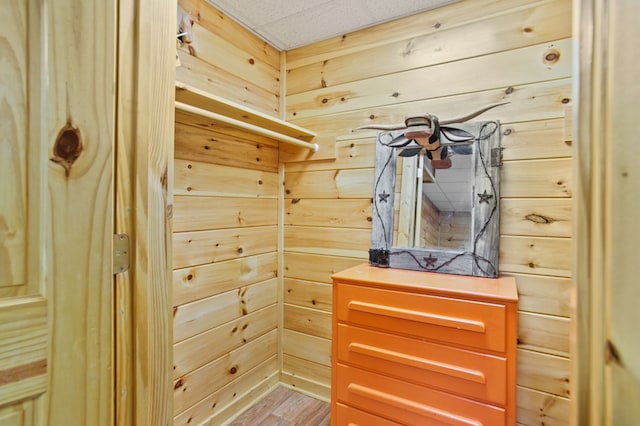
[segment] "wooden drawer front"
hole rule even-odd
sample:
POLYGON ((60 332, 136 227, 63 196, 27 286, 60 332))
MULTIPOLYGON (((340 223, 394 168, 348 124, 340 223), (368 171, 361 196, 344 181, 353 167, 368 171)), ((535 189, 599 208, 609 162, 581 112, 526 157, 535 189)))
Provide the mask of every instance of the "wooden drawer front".
POLYGON ((401 424, 384 419, 339 403, 336 406, 336 418, 337 426, 401 426, 401 424))
POLYGON ((370 330, 339 324, 337 331, 338 360, 363 368, 374 370, 386 375, 410 381, 462 395, 481 399, 502 405, 506 404, 507 395, 506 382, 507 367, 506 358, 479 353, 370 330))
POLYGON ((414 425, 497 426, 505 424, 505 410, 502 408, 469 400, 395 379, 340 364, 337 364, 336 372, 337 376, 337 400, 346 404, 400 423, 414 425))
POLYGON ((390 290, 341 284, 337 287, 338 295, 338 305, 335 309, 339 320, 370 327, 439 340, 456 344, 488 349, 504 353, 506 342, 506 305, 472 301, 413 293, 406 293, 390 290))

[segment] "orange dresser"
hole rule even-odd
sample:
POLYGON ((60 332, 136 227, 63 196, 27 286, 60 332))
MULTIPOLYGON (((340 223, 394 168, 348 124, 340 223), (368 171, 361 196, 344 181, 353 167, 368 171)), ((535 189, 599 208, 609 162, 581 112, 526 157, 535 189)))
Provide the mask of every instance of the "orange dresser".
POLYGON ((332 414, 332 425, 370 426, 383 425, 515 425, 516 400, 517 290, 513 277, 483 278, 376 267, 363 264, 333 275, 332 414))

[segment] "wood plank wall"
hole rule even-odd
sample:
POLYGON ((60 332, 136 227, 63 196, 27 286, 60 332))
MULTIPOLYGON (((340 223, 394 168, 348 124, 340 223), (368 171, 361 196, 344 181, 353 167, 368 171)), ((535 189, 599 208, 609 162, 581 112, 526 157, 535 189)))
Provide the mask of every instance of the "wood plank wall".
POLYGON ((279 51, 219 11, 204 0, 178 0, 178 19, 181 20, 181 13, 186 13, 193 26, 189 33, 190 42, 178 43, 178 57, 180 66, 176 68, 176 79, 181 82, 260 111, 280 118, 280 83, 281 55, 279 51))
POLYGON ((366 261, 370 235, 374 150, 374 132, 355 133, 351 130, 362 124, 401 122, 407 113, 426 110, 441 117, 457 116, 493 102, 511 102, 482 116, 502 121, 504 155, 501 208, 500 272, 516 277, 520 294, 517 412, 519 425, 563 425, 569 422, 570 356, 569 352, 572 222, 572 150, 569 136, 565 137, 565 112, 572 102, 571 0, 466 0, 452 5, 287 52, 286 65, 286 119, 319 133, 320 152, 314 156, 281 148, 281 159, 285 164, 284 299, 283 373, 282 380, 314 394, 329 397, 330 312, 331 274, 342 269, 366 261))
MULTIPOLYGON (((235 415, 278 382, 280 360, 278 356, 280 319, 277 240, 278 230, 278 142, 221 125, 197 116, 176 111, 174 182, 173 290, 174 340, 174 425, 219 424, 235 415)), ((177 68, 177 80, 268 114, 279 115, 280 53, 216 10, 203 0, 180 0, 179 4, 193 20, 192 42, 183 44, 178 48, 180 64, 177 68)))

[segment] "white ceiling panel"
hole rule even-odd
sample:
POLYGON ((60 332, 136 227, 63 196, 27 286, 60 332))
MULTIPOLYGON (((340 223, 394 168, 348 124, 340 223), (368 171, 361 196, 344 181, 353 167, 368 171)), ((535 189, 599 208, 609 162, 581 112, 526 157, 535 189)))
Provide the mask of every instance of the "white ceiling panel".
POLYGON ((249 29, 280 50, 288 50, 388 21, 452 3, 459 0, 285 0, 206 0, 211 4, 249 29))

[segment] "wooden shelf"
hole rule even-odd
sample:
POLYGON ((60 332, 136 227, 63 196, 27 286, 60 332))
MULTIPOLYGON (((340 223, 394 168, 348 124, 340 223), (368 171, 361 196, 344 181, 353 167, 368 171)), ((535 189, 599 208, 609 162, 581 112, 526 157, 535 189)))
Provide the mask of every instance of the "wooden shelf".
POLYGON ((180 82, 176 82, 176 90, 175 94, 176 108, 187 112, 196 114, 231 125, 287 143, 317 151, 319 145, 309 142, 318 135, 311 131, 236 103, 222 98, 180 82))

